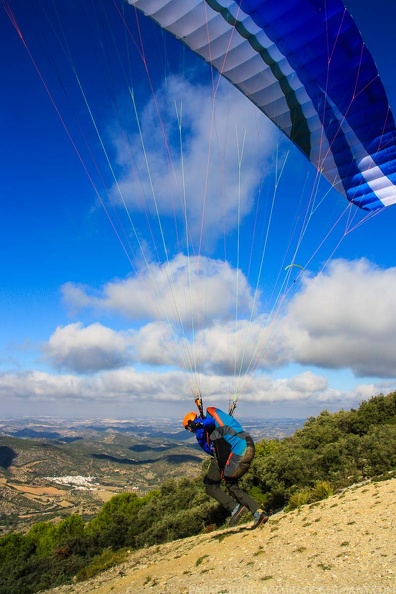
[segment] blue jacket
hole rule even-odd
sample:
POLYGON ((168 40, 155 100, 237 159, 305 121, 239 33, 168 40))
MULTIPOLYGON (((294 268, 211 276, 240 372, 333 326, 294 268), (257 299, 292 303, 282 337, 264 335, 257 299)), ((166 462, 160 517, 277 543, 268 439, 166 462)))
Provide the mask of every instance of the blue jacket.
POLYGON ((227 465, 230 470, 234 470, 245 455, 247 448, 247 438, 252 441, 250 437, 233 417, 214 407, 208 407, 207 412, 207 416, 203 418, 198 418, 191 425, 199 445, 205 452, 212 456, 215 456, 220 468, 224 469, 227 465))
POLYGON ((198 419, 191 425, 198 443, 203 450, 207 453, 212 456, 214 455, 213 449, 213 445, 208 436, 215 430, 215 426, 214 420, 208 417, 204 417, 203 419, 198 419))

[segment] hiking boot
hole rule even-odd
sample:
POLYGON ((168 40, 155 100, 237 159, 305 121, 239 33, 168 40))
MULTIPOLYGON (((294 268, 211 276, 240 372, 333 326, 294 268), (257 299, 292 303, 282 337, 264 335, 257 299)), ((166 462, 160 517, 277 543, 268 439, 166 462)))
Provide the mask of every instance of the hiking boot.
POLYGON ((239 522, 243 514, 246 510, 247 508, 241 504, 238 504, 234 509, 231 515, 231 517, 229 522, 229 526, 231 527, 236 526, 239 522))
POLYGON ((265 510, 259 508, 253 515, 254 520, 253 524, 253 528, 255 528, 262 524, 266 523, 268 521, 269 517, 265 510))

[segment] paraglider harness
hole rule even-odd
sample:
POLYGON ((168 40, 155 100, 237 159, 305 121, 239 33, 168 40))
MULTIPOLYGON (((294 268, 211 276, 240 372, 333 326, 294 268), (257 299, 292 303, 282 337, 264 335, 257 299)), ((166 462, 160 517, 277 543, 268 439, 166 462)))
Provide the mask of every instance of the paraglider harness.
MULTIPOLYGON (((231 415, 215 407, 208 407, 205 421, 203 410, 202 398, 200 396, 195 399, 203 424, 197 419, 196 424, 204 427, 208 446, 212 443, 213 453, 220 468, 222 476, 225 480, 232 479, 238 479, 246 473, 255 454, 255 448, 254 443, 251 437, 231 415)), ((236 403, 233 409, 235 410, 236 403)))

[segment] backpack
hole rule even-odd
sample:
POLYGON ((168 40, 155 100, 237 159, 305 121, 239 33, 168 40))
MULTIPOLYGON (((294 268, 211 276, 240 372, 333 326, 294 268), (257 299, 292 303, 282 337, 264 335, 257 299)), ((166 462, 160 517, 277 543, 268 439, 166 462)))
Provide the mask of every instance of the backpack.
POLYGON ((210 433, 209 438, 213 445, 217 460, 221 469, 231 462, 231 458, 234 458, 233 462, 238 463, 245 455, 247 448, 247 438, 252 441, 249 435, 243 429, 239 423, 232 417, 216 407, 207 407, 207 417, 214 421, 215 429, 210 433))

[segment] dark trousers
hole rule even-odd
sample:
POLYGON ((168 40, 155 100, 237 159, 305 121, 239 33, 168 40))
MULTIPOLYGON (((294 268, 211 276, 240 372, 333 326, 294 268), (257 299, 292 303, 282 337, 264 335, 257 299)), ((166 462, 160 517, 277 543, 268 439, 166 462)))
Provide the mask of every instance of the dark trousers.
POLYGON ((206 493, 213 498, 231 513, 238 502, 248 508, 252 514, 260 507, 238 484, 238 479, 225 479, 226 493, 221 486, 222 479, 219 467, 215 458, 212 458, 209 468, 204 478, 204 482, 206 493))

